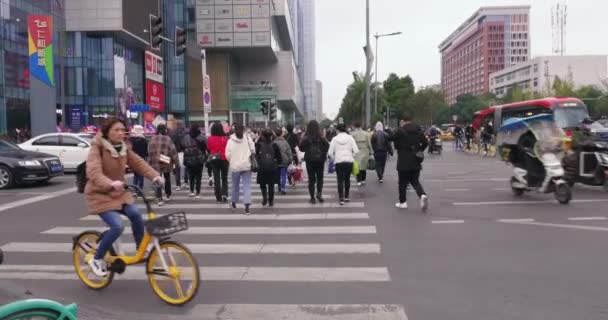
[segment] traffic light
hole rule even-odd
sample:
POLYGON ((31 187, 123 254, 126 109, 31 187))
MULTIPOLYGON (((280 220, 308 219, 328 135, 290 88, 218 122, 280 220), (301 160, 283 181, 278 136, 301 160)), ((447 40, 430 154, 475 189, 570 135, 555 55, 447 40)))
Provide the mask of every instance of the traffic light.
POLYGON ((275 121, 277 116, 277 107, 275 103, 273 103, 270 108, 269 116, 270 120, 271 121, 275 121))
POLYGON ((269 100, 265 100, 260 103, 260 110, 265 116, 269 114, 270 108, 270 102, 269 100))
POLYGON ((179 56, 185 53, 187 48, 187 45, 186 30, 182 28, 176 26, 175 31, 175 56, 179 56))
POLYGON ((163 29, 162 18, 151 14, 149 15, 150 21, 149 20, 150 27, 149 31, 150 35, 150 46, 154 49, 159 49, 161 44, 162 40, 163 29))

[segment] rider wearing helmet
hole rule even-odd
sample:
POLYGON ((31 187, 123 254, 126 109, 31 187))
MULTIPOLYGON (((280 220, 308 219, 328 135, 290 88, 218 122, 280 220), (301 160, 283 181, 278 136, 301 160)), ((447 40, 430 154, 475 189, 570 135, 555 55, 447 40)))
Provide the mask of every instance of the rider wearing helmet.
POLYGON ((120 215, 126 215, 131 223, 132 230, 137 248, 144 237, 144 224, 131 193, 125 191, 125 173, 127 165, 140 175, 144 176, 158 184, 163 182, 163 178, 149 165, 141 158, 124 142, 126 127, 122 120, 115 118, 110 118, 104 123, 100 135, 96 136, 92 144, 86 163, 86 173, 88 181, 84 190, 89 214, 98 215, 110 228, 100 240, 95 256, 88 264, 95 275, 102 277, 107 275, 107 269, 104 257, 115 241, 123 233, 124 225, 120 215))

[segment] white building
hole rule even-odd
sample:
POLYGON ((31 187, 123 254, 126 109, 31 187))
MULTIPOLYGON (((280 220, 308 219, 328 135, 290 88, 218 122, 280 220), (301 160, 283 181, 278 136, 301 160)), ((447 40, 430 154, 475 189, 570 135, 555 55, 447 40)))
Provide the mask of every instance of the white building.
POLYGON ((320 80, 316 80, 316 93, 315 91, 316 99, 316 106, 315 104, 316 110, 316 121, 320 121, 324 119, 323 106, 323 85, 321 81, 320 80))
POLYGON ((543 56, 537 57, 529 61, 518 64, 490 74, 490 91, 499 97, 503 97, 507 93, 510 88, 517 86, 526 91, 539 92, 547 92, 551 90, 554 80, 556 76, 563 80, 571 82, 576 87, 588 85, 596 85, 601 86, 608 78, 608 56, 604 55, 590 55, 586 56, 543 56))

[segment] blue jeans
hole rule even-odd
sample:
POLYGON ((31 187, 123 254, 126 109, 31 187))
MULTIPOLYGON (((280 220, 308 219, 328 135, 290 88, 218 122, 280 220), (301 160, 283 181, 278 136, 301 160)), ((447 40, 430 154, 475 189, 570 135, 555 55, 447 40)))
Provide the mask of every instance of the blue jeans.
POLYGON ((134 172, 133 181, 133 185, 135 185, 139 187, 139 188, 143 190, 144 184, 144 176, 139 175, 135 173, 134 172))
POLYGON ((121 218, 121 214, 127 216, 131 223, 132 230, 136 245, 138 249, 144 235, 144 225, 142 217, 136 205, 132 204, 124 205, 123 212, 109 211, 99 215, 101 218, 110 228, 104 235, 99 243, 97 251, 94 258, 97 259, 103 259, 107 252, 112 246, 115 241, 119 238, 125 228, 123 220, 121 218))
POLYGON ((252 171, 241 171, 239 172, 232 172, 232 202, 237 203, 239 202, 240 192, 240 183, 242 177, 243 185, 243 191, 244 201, 243 203, 247 205, 251 204, 251 191, 252 171))
POLYGON ((281 167, 280 170, 280 177, 279 192, 283 192, 286 191, 286 185, 287 181, 288 169, 287 167, 281 167))

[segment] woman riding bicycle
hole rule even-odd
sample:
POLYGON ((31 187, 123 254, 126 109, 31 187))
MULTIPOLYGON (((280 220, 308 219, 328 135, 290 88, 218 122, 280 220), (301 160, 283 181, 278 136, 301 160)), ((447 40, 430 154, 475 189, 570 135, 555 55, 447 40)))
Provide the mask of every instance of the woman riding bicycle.
POLYGON ((87 166, 86 173, 88 180, 85 190, 86 200, 89 214, 98 215, 110 228, 100 241, 94 258, 89 261, 89 265, 96 276, 105 277, 108 273, 104 257, 115 241, 122 234, 124 227, 121 215, 127 216, 131 223, 132 230, 136 245, 138 248, 144 235, 144 224, 131 193, 125 191, 125 175, 127 165, 137 173, 151 180, 157 184, 163 184, 163 179, 158 173, 124 143, 126 127, 123 121, 112 117, 106 121, 101 130, 101 135, 97 135, 93 142, 86 162, 87 166))

